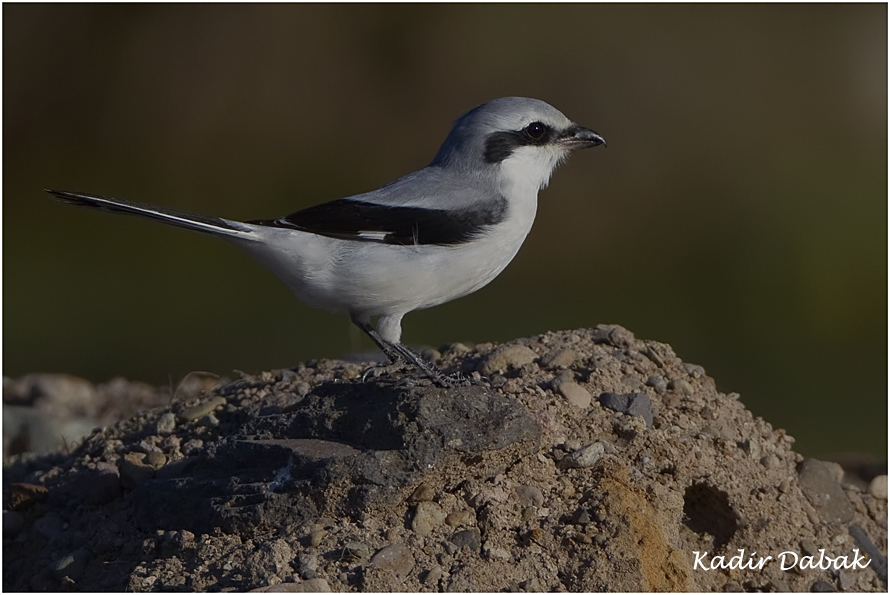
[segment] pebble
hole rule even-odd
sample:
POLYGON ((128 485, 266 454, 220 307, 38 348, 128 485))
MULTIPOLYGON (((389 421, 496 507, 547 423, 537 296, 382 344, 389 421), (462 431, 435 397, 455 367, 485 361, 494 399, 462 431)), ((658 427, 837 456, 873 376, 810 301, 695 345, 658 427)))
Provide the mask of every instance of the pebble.
POLYGON ((176 428, 176 416, 171 412, 167 412, 158 419, 156 426, 156 433, 163 435, 168 435, 173 433, 176 428))
POLYGON ((599 396, 599 400, 603 407, 626 414, 641 417, 649 428, 653 427, 654 415, 652 409, 650 398, 644 393, 638 393, 618 394, 610 392, 604 392, 599 396))
POLYGON ((810 588, 810 592, 835 592, 836 590, 832 584, 828 582, 823 580, 815 581, 810 588))
POLYGON ((322 529, 311 532, 309 536, 309 542, 310 546, 314 547, 318 547, 322 542, 324 538, 328 535, 328 531, 323 529, 322 529))
POLYGON ((440 565, 435 565, 429 570, 425 574, 421 582, 426 585, 433 585, 437 583, 444 573, 440 565))
POLYGON ((46 487, 37 484, 21 483, 13 483, 11 486, 11 508, 18 510, 26 509, 34 505, 47 499, 48 495, 48 491, 46 487))
POLYGON ((516 368, 531 363, 537 358, 537 354, 527 346, 521 345, 506 345, 495 350, 485 358, 478 369, 484 376, 490 376, 496 373, 502 373, 506 371, 511 367, 516 368))
POLYGON ((592 521, 588 511, 584 508, 580 509, 573 515, 572 520, 573 524, 584 525, 588 524, 592 521))
POLYGON ((198 419, 198 425, 203 427, 212 428, 218 427, 220 422, 217 417, 213 414, 208 414, 198 419))
POLYGON ((574 364, 579 358, 579 354, 572 348, 565 348, 554 351, 552 351, 544 357, 541 360, 542 367, 549 369, 560 368, 568 368, 574 364))
POLYGON ((362 542, 352 541, 345 544, 343 554, 346 558, 354 560, 363 560, 371 555, 371 547, 362 542))
POLYGON ((193 454, 199 454, 203 449, 203 442, 201 439, 193 438, 182 444, 181 449, 182 453, 186 456, 190 456, 193 454))
POLYGON ((643 384, 639 377, 633 374, 625 374, 621 379, 621 383, 629 389, 629 390, 636 391, 642 388, 643 384))
POLYGON ((843 570, 838 570, 838 580, 841 590, 846 591, 852 591, 855 586, 855 581, 854 576, 850 573, 843 570))
POLYGON ((448 514, 445 518, 445 524, 454 527, 473 524, 475 520, 475 514, 473 510, 467 509, 465 510, 455 511, 448 514))
POLYGON ((426 484, 420 484, 408 498, 408 503, 415 503, 427 501, 432 501, 435 495, 434 489, 426 484))
POLYGON ((592 333, 594 342, 601 343, 608 343, 616 347, 623 348, 629 348, 633 345, 635 338, 632 332, 618 325, 613 325, 599 324, 592 333))
POLYGON ((371 565, 381 569, 393 572, 399 580, 404 580, 412 571, 416 561, 408 548, 402 544, 396 543, 384 547, 374 554, 370 561, 371 565))
POLYGON ((306 592, 310 593, 327 592, 333 592, 326 579, 320 578, 311 579, 299 582, 284 582, 252 590, 248 592, 284 593, 289 592, 306 592))
POLYGON ((888 475, 877 475, 870 483, 868 487, 868 493, 874 497, 874 498, 886 500, 888 499, 888 475))
POLYGON ((697 379, 706 376, 705 369, 700 365, 690 363, 683 363, 682 366, 684 370, 688 374, 697 379))
POLYGON ((777 456, 773 454, 768 454, 761 457, 760 464, 764 467, 768 469, 776 467, 779 464, 779 460, 777 456))
POLYGON ((146 455, 143 461, 155 469, 162 467, 167 463, 167 457, 161 452, 157 451, 153 451, 146 455))
POLYGON ((690 383, 684 379, 675 379, 668 382, 668 389, 672 390, 679 394, 686 396, 690 396, 694 394, 694 389, 690 383))
POLYGON ((459 548, 466 546, 473 551, 478 551, 481 546, 481 534, 479 530, 475 528, 455 532, 450 538, 450 542, 459 548))
POLYGON ((122 488, 134 489, 149 480, 154 476, 155 470, 153 467, 143 462, 146 455, 139 453, 128 453, 119 461, 118 466, 122 488))
POLYGON ((667 382, 660 376, 656 375, 652 375, 647 379, 646 384, 651 387, 660 395, 664 394, 667 389, 667 382))
POLYGON ((298 556, 298 570, 304 579, 311 579, 316 578, 316 575, 318 567, 318 558, 317 554, 303 553, 298 556))
POLYGON ((559 460, 558 466, 562 469, 581 468, 588 468, 593 466, 601 459, 604 454, 604 446, 599 441, 577 450, 559 460))
POLYGON ((505 560, 512 560, 512 556, 509 551, 505 550, 505 549, 492 546, 487 543, 482 547, 483 554, 489 559, 496 560, 496 559, 505 560))
POLYGON ((23 515, 15 511, 3 511, 3 538, 12 538, 16 537, 23 527, 25 523, 25 519, 23 515))
POLYGON ((179 419, 184 422, 188 422, 196 420, 205 416, 213 412, 218 407, 226 405, 227 401, 223 396, 216 396, 206 401, 184 409, 179 414, 179 419))
POLYGON ((420 536, 424 536, 428 535, 439 525, 445 520, 446 516, 439 505, 435 503, 426 501, 417 503, 411 525, 411 529, 420 536))
POLYGON ((544 592, 549 591, 541 583, 537 578, 532 578, 520 584, 521 587, 527 592, 544 592))
POLYGON ((544 497, 542 492, 538 487, 529 485, 520 485, 513 488, 518 497, 520 505, 528 507, 529 506, 541 507, 544 503, 544 497))
POLYGON ((563 382, 558 385, 557 389, 566 399, 573 406, 584 409, 590 406, 592 399, 591 394, 585 388, 574 382, 563 382))
POLYGON ((817 459, 808 458, 801 463, 798 470, 800 487, 804 494, 823 520, 832 523, 848 523, 853 519, 854 513, 853 506, 844 491, 834 478, 830 465, 817 459))
POLYGON ((80 548, 69 554, 58 559, 50 566, 50 570, 59 578, 67 577, 75 581, 81 578, 91 557, 91 553, 87 549, 80 548))

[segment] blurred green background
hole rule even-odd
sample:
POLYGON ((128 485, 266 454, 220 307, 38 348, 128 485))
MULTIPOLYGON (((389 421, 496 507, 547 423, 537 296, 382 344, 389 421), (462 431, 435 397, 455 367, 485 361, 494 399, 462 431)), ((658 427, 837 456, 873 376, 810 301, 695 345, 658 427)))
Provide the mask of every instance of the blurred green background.
POLYGON ((12 377, 39 371, 66 372, 102 382, 118 374, 163 385, 193 370, 255 372, 372 347, 342 316, 319 312, 299 303, 277 279, 225 242, 155 223, 79 210, 48 200, 42 188, 81 190, 238 219, 269 218, 376 187, 429 163, 458 115, 491 98, 513 94, 541 98, 607 138, 610 147, 576 154, 541 195, 537 224, 517 258, 500 278, 475 295, 406 317, 404 337, 409 344, 503 341, 553 330, 619 323, 641 337, 670 343, 684 360, 703 365, 722 390, 739 392, 750 409, 796 437, 798 450, 814 455, 857 450, 885 457, 887 434, 887 5, 853 5, 46 5, 3 5, 3 372, 12 377))

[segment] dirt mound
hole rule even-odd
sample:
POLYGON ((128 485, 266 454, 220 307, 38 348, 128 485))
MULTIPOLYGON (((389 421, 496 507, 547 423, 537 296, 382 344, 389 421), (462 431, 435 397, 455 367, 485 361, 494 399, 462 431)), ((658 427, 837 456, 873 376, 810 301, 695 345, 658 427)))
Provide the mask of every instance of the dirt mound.
POLYGON ((792 450, 793 438, 747 411, 735 395, 721 394, 700 366, 683 363, 666 344, 638 340, 621 326, 548 334, 503 345, 452 346, 429 354, 446 370, 483 373, 487 382, 446 391, 414 375, 360 382, 363 364, 324 360, 242 379, 94 432, 71 455, 17 456, 4 470, 4 590, 66 590, 473 591, 886 590, 887 493, 867 493, 842 481, 840 466, 801 457, 792 450))

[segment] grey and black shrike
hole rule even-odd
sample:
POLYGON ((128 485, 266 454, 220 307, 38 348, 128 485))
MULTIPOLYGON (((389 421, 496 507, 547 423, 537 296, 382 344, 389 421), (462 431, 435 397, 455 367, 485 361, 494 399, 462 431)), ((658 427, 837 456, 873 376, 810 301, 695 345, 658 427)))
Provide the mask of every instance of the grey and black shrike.
POLYGON ((547 185, 553 170, 575 149, 605 145, 604 139, 594 131, 578 125, 544 101, 509 96, 480 105, 459 118, 430 165, 374 191, 318 205, 278 219, 240 222, 89 194, 48 190, 52 196, 67 203, 146 217, 169 224, 217 235, 239 246, 271 270, 305 302, 328 310, 348 312, 353 322, 366 333, 393 363, 411 362, 441 386, 451 386, 466 380, 444 374, 400 342, 402 317, 409 312, 434 306, 470 294, 492 281, 515 256, 531 228, 536 212, 538 191, 547 185), (370 325, 373 316, 379 317, 375 328, 370 325))

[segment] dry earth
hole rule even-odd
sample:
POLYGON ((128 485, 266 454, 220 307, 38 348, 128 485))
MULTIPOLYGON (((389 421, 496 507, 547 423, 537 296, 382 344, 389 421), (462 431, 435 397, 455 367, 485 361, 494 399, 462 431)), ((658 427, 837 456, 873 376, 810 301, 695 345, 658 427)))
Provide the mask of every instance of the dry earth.
MULTIPOLYGON (((488 381, 467 387, 443 390, 416 376, 396 374, 361 383, 364 364, 322 360, 175 395, 133 384, 141 402, 160 405, 95 431, 68 454, 18 455, 5 459, 3 492, 4 591, 152 591, 187 590, 352 591, 886 591, 887 513, 886 475, 878 476, 867 490, 845 482, 839 465, 803 458, 792 450, 793 438, 747 411, 736 394, 722 394, 700 366, 683 363, 666 344, 639 340, 620 326, 547 334, 502 345, 453 346, 426 354, 447 370, 481 373, 488 381), (781 569, 780 553, 825 565, 825 556, 843 556, 850 567, 857 553, 866 568, 781 569)), ((34 404, 41 396, 33 379, 4 383, 4 403, 34 404)), ((125 384, 107 393, 126 401, 125 384)))

